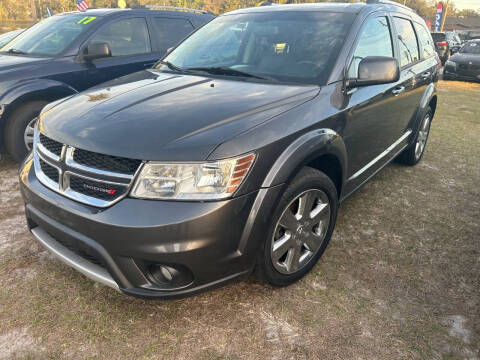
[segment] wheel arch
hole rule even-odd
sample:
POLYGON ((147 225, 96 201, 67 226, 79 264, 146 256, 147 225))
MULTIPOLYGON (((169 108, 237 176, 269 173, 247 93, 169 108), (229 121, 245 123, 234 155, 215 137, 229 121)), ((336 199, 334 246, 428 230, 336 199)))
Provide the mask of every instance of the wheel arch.
POLYGON ((5 138, 4 129, 6 125, 10 120, 10 115, 21 105, 34 101, 42 101, 49 103, 77 93, 75 89, 63 83, 53 80, 34 80, 17 86, 10 89, 0 100, 2 111, 0 118, 0 149, 5 145, 5 138))
POLYGON ((345 180, 347 163, 347 153, 343 139, 338 133, 330 129, 317 129, 304 134, 298 138, 286 148, 276 160, 265 178, 255 200, 243 232, 237 251, 238 255, 254 251, 263 240, 263 236, 269 227, 270 217, 278 203, 286 187, 305 166, 310 166, 323 172, 330 177, 337 188, 339 198, 345 180))
POLYGON ((347 154, 345 145, 340 135, 332 129, 320 129, 306 133, 300 137, 284 150, 272 166, 263 183, 261 188, 266 188, 285 183, 289 183, 300 171, 303 167, 308 166, 312 167, 323 172, 328 176, 336 186, 339 198, 345 178, 347 162, 347 154))
POLYGON ((436 94, 430 99, 429 104, 429 106, 432 110, 432 121, 435 114, 437 106, 437 96, 436 94))

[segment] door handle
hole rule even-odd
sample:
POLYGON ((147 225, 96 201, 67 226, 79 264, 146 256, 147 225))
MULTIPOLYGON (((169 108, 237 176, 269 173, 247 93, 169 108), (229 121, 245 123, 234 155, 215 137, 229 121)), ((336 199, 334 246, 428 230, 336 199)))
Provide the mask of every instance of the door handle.
POLYGON ((403 86, 398 86, 392 90, 392 93, 396 96, 397 96, 404 92, 405 91, 405 87, 403 86))
POLYGON ((421 74, 421 78, 425 80, 429 78, 430 78, 431 74, 431 72, 427 72, 429 71, 425 72, 421 74))
POLYGON ((152 67, 156 62, 155 61, 153 62, 145 63, 143 64, 145 68, 146 67, 152 67))

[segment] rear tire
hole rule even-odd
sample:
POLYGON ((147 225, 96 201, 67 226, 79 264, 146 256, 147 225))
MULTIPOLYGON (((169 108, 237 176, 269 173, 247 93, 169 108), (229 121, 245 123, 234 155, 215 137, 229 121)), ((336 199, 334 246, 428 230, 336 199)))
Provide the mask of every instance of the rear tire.
POLYGON ((40 112, 47 103, 43 101, 34 101, 22 105, 12 113, 9 115, 5 130, 5 146, 7 151, 13 158, 17 162, 21 162, 28 153, 30 149, 27 149, 25 138, 28 125, 38 116, 40 112))
POLYGON ((335 226, 338 208, 338 197, 336 187, 328 176, 317 170, 306 166, 294 179, 284 192, 273 214, 272 221, 264 243, 258 253, 257 258, 256 275, 262 281, 275 286, 287 286, 303 277, 318 261, 324 252, 332 235, 335 226))
POLYGON ((431 122, 433 117, 433 113, 430 107, 428 107, 426 112, 423 117, 416 135, 414 142, 410 145, 398 156, 396 160, 400 163, 407 165, 412 166, 416 165, 422 159, 427 143, 430 130, 431 122))

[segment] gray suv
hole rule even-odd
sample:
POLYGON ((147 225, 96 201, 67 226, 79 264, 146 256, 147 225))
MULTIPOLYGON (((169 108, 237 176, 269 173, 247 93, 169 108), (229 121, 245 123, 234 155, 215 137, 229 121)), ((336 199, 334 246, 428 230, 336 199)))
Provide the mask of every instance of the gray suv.
POLYGON ((393 159, 412 166, 421 160, 437 104, 436 86, 439 60, 424 21, 409 9, 391 2, 371 1, 365 4, 313 4, 270 6, 235 11, 218 17, 187 38, 152 69, 136 73, 48 105, 41 114, 35 130, 34 150, 21 167, 20 178, 29 228, 36 239, 65 262, 91 278, 128 294, 146 297, 175 297, 189 295, 254 273, 265 282, 282 287, 302 278, 322 256, 335 228, 338 206, 393 159))

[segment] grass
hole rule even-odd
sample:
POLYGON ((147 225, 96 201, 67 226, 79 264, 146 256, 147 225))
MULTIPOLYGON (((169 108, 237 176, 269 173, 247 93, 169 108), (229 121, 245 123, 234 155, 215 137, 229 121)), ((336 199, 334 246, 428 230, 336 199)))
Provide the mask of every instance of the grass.
POLYGON ((439 82, 439 103, 425 157, 414 169, 393 163, 342 205, 334 236, 324 256, 308 276, 288 288, 276 289, 259 283, 252 279, 186 299, 171 301, 147 301, 128 297, 96 284, 55 260, 39 247, 25 229, 22 202, 18 192, 15 166, 5 158, 0 164, 0 325, 0 359, 112 359, 417 359, 480 359, 480 221, 479 217, 480 201, 480 108, 478 104, 480 85, 456 82, 439 82))

